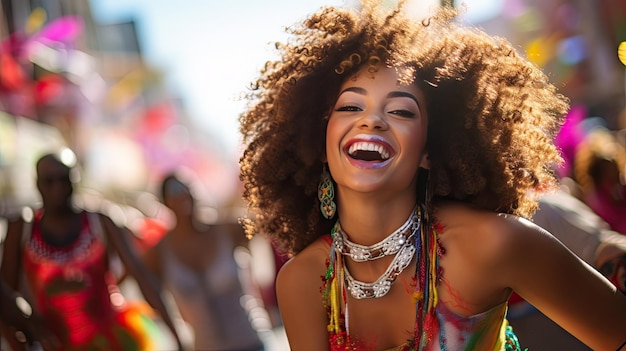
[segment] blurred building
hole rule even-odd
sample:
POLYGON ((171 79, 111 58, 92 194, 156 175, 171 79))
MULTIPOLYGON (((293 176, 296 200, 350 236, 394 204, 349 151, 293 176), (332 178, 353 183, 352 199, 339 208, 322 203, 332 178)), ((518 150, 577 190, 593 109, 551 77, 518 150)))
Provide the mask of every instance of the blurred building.
POLYGON ((87 0, 2 0, 2 14, 0 20, 0 141, 0 215, 38 200, 33 181, 34 160, 41 152, 65 145, 75 150, 82 168, 81 189, 119 203, 134 206, 143 193, 155 191, 155 185, 166 172, 182 167, 197 175, 208 203, 213 207, 229 203, 238 189, 236 162, 230 161, 202 130, 195 127, 186 112, 183 100, 164 83, 167 73, 147 64, 142 55, 141 44, 133 18, 120 23, 95 23, 87 0))

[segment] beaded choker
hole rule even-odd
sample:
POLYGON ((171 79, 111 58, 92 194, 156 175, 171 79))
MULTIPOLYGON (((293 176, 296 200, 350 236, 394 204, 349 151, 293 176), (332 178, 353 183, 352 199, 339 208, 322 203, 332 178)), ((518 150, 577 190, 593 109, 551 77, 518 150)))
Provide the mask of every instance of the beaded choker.
POLYGON ((346 236, 338 222, 335 224, 333 239, 335 241, 336 249, 343 255, 348 256, 357 262, 371 261, 386 256, 396 254, 406 243, 410 241, 411 237, 419 226, 420 220, 416 207, 404 224, 380 242, 374 244, 369 246, 362 245, 351 242, 346 236))
POLYGON ((355 299, 374 298, 378 298, 386 295, 395 281, 402 271, 408 267, 412 260, 416 251, 411 239, 418 231, 421 223, 419 214, 416 207, 404 224, 397 230, 380 242, 370 246, 365 246, 353 243, 347 239, 338 222, 333 229, 333 242, 335 251, 340 254, 350 257, 357 262, 370 261, 386 256, 395 255, 392 261, 384 273, 372 283, 366 283, 355 279, 349 272, 346 266, 342 264, 345 275, 346 285, 347 289, 355 299))

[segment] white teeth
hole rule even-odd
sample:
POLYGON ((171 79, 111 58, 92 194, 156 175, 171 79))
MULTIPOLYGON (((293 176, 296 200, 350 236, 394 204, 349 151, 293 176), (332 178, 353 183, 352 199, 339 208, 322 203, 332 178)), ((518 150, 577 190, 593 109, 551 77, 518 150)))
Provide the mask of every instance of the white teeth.
POLYGON ((350 146, 348 153, 354 156, 357 151, 374 151, 378 152, 383 160, 389 159, 390 153, 382 145, 374 143, 368 142, 356 142, 350 146))

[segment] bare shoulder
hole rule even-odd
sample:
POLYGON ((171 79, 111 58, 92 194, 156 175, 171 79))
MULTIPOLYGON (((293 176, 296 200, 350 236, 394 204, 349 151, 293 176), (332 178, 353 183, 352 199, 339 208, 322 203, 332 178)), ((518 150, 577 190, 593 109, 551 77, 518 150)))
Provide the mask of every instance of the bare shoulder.
POLYGON ((322 277, 325 273, 326 266, 330 245, 323 240, 317 240, 284 264, 278 274, 276 283, 278 302, 291 350, 324 350, 328 349, 327 318, 321 292, 323 282, 322 277))
POLYGON ((564 244, 551 233, 545 229, 528 219, 508 214, 498 214, 494 222, 497 229, 501 235, 503 253, 509 257, 524 259, 528 254, 532 252, 536 255, 542 253, 549 255, 557 255, 553 258, 558 258, 562 255, 569 256, 573 255, 570 250, 566 248, 564 244))
POLYGON ((319 288, 321 285, 321 276, 325 273, 326 265, 326 260, 328 259, 330 247, 329 244, 322 240, 317 240, 302 251, 293 257, 282 266, 277 277, 277 286, 279 289, 283 288, 290 289, 304 289, 313 285, 319 288))
MULTIPOLYGON (((435 216, 437 224, 442 228, 439 239, 447 251, 452 250, 456 254, 472 261, 491 261, 497 258, 499 253, 506 249, 508 245, 512 244, 511 240, 513 219, 506 219, 496 213, 476 209, 460 204, 450 204, 438 208, 435 216)), ((491 264, 496 262, 487 262, 491 264)))
POLYGON ((515 215, 499 213, 477 209, 460 204, 450 204, 438 209, 436 217, 445 230, 442 239, 452 243, 461 245, 470 253, 474 253, 483 258, 492 258, 505 257, 529 245, 534 246, 548 242, 559 243, 555 237, 545 230, 527 219, 515 215))
POLYGON ((461 204, 448 204, 437 208, 436 218, 444 228, 438 238, 445 252, 440 261, 446 279, 465 300, 480 308, 472 312, 480 312, 507 299, 511 291, 525 292, 530 289, 537 291, 533 286, 547 271, 547 267, 556 268, 575 260, 567 249, 546 231, 526 219, 512 215, 496 213, 477 209, 461 204))
MULTIPOLYGON (((567 249, 549 233, 528 220, 514 215, 504 214, 481 210, 460 204, 445 205, 438 209, 436 218, 444 228, 439 237, 440 243, 447 253, 441 262, 450 277, 456 272, 459 281, 465 282, 471 277, 473 281, 480 281, 482 286, 488 286, 495 292, 500 291, 499 296, 506 291, 501 289, 514 288, 514 283, 510 280, 520 274, 520 270, 527 266, 528 260, 538 261, 537 254, 547 262, 552 257, 557 258, 568 254, 567 249)), ((463 291, 470 291, 471 287, 465 287, 463 291)))

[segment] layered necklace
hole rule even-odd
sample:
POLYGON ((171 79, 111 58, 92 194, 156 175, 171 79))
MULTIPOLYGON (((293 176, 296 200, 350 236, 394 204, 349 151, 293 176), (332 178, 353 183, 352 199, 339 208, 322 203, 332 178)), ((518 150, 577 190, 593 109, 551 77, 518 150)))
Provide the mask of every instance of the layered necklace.
POLYGON ((347 266, 343 265, 345 280, 347 289, 355 299, 378 298, 386 295, 397 278, 410 264, 416 252, 416 248, 412 240, 419 230, 421 222, 417 206, 402 226, 381 241, 369 246, 357 244, 349 240, 343 231, 338 220, 332 230, 333 245, 335 252, 339 255, 349 257, 356 262, 372 261, 387 256, 395 255, 390 264, 382 275, 372 283, 368 283, 357 280, 349 273, 347 266))

